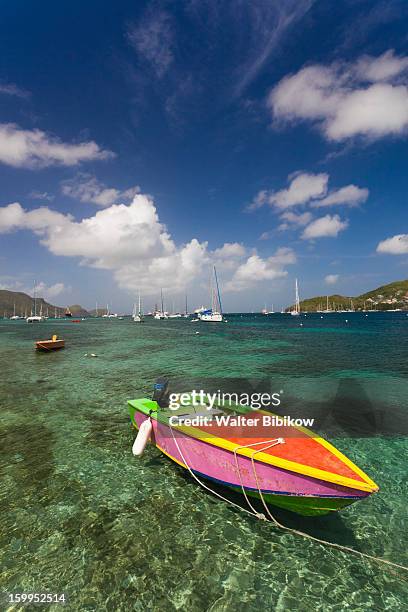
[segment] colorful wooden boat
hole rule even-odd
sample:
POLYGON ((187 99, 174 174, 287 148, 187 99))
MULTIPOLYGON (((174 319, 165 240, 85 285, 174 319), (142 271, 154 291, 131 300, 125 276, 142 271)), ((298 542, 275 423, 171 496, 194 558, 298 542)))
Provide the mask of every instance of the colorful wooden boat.
POLYGON ((160 408, 156 401, 148 399, 137 399, 127 402, 132 423, 138 430, 143 422, 150 418, 152 423, 151 442, 177 464, 192 471, 198 478, 217 483, 251 497, 262 498, 269 505, 276 506, 306 516, 317 516, 337 511, 376 492, 379 488, 368 476, 330 443, 303 427, 272 427, 262 425, 263 416, 272 414, 261 410, 254 411, 249 407, 236 406, 209 411, 204 407, 191 406, 174 411, 167 408, 160 408), (242 426, 221 426, 215 416, 222 414, 249 418, 260 417, 261 424, 255 429, 242 426), (176 415, 184 419, 203 414, 203 407, 205 415, 211 417, 205 422, 195 426, 185 424, 171 425, 170 417, 176 415))
POLYGON ((65 347, 65 341, 61 339, 58 339, 57 335, 53 335, 51 340, 42 340, 36 342, 36 349, 40 351, 52 351, 61 349, 65 347))

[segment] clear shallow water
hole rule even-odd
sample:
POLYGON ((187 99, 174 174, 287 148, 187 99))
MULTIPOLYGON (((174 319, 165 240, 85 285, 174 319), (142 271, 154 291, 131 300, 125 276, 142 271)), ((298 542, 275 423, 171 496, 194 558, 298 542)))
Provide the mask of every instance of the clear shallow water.
POLYGON ((134 435, 127 413, 126 399, 150 395, 153 382, 160 374, 173 378, 175 390, 198 388, 232 390, 267 387, 283 392, 282 413, 316 417, 317 429, 325 434, 379 484, 381 492, 335 516, 319 519, 302 519, 280 512, 280 521, 329 540, 352 546, 365 552, 408 565, 406 540, 408 511, 407 455, 408 447, 408 318, 403 314, 356 314, 297 317, 230 316, 227 325, 194 324, 184 320, 150 321, 140 325, 125 321, 47 322, 32 326, 22 322, 0 321, 1 480, 0 556, 2 590, 66 593, 71 610, 265 610, 400 610, 408 606, 407 575, 283 532, 233 509, 205 492, 153 447, 137 460, 130 454, 134 435), (55 332, 66 339, 67 349, 51 354, 35 354, 34 339, 50 337, 55 332), (84 357, 93 351, 98 358, 84 357))

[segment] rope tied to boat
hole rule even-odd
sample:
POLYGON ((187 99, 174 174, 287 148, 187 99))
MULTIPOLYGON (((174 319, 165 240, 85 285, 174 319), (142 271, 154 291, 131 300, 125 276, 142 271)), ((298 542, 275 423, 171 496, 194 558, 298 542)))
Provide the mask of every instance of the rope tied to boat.
POLYGON ((274 446, 285 442, 282 438, 238 446, 233 449, 234 456, 240 482, 243 493, 250 510, 246 509, 213 490, 198 478, 187 462, 183 453, 174 434, 172 426, 169 421, 169 426, 172 436, 174 442, 183 462, 191 475, 203 488, 222 500, 244 512, 260 520, 267 521, 265 514, 257 512, 250 502, 247 495, 243 484, 241 472, 237 458, 237 452, 242 448, 248 448, 252 446, 256 446, 264 443, 269 445, 260 449, 255 449, 251 455, 251 463, 258 490, 258 493, 267 514, 276 527, 287 531, 318 543, 324 546, 329 546, 335 548, 344 552, 348 552, 379 563, 382 563, 391 568, 395 568, 408 572, 408 567, 400 564, 359 551, 350 547, 321 539, 296 529, 281 524, 271 512, 264 498, 260 485, 257 473, 254 458, 256 454, 274 446))

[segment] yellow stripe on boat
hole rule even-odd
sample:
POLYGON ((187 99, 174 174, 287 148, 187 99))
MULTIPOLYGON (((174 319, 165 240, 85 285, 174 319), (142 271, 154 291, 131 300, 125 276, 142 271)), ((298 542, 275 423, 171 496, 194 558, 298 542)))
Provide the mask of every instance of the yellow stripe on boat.
MULTIPOLYGON (((364 474, 365 482, 358 481, 353 479, 316 468, 264 453, 262 451, 257 453, 256 460, 268 464, 293 472, 312 477, 320 480, 371 493, 379 489, 377 485, 364 474)), ((215 436, 196 427, 177 425, 172 428, 196 439, 200 439, 212 445, 233 452, 238 445, 226 439, 215 436)), ((238 447, 237 454, 251 458, 254 449, 238 447)), ((324 446, 331 450, 333 447, 325 441, 314 436, 316 440, 325 442, 324 446)), ((356 466, 349 460, 349 467, 356 471, 356 466)), ((336 455, 340 458, 345 457, 336 449, 336 455)))

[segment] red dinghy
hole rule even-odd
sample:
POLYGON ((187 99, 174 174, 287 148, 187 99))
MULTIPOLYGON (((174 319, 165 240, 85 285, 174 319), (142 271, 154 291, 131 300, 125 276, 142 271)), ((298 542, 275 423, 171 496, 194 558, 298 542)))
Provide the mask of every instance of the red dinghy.
POLYGON ((51 340, 42 340, 36 342, 36 350, 40 351, 44 351, 44 352, 57 350, 61 349, 65 347, 65 341, 61 339, 58 339, 57 335, 53 335, 51 340))

